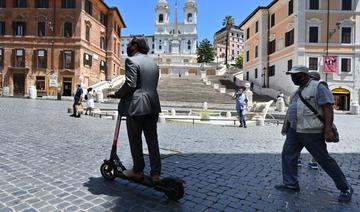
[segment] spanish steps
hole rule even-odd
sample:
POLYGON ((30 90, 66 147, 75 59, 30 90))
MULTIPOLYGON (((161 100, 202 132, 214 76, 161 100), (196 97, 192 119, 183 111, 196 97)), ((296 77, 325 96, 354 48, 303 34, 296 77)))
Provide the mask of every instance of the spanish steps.
MULTIPOLYGON (((221 107, 228 105, 229 108, 233 108, 234 102, 231 96, 235 90, 240 88, 225 76, 210 76, 208 77, 211 82, 219 84, 220 87, 226 88, 226 93, 221 93, 217 90, 214 89, 212 85, 206 85, 199 77, 193 76, 182 77, 168 76, 162 76, 159 80, 158 91, 162 105, 172 106, 191 107, 201 107, 201 103, 207 102, 211 108, 211 105, 218 105, 221 107)), ((263 96, 254 94, 254 101, 262 102, 271 100, 271 98, 267 96, 263 96)), ((110 90, 112 91, 118 90, 121 85, 118 86, 114 87, 110 90)), ((104 92, 105 97, 109 91, 107 88, 104 92)))

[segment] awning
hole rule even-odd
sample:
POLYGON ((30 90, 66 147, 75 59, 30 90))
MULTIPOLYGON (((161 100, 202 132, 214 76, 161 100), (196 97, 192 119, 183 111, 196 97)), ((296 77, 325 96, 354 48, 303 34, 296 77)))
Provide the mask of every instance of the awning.
POLYGON ((335 94, 350 94, 350 91, 346 89, 342 88, 336 88, 332 90, 332 93, 335 94))

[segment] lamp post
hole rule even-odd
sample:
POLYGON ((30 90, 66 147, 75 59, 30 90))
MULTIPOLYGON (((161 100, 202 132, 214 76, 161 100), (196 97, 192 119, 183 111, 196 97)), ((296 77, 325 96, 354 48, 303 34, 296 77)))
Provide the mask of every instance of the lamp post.
POLYGON ((216 58, 216 66, 217 68, 215 69, 218 69, 218 54, 215 54, 216 58))
POLYGON ((266 80, 265 82, 266 78, 265 80, 266 76, 266 70, 267 70, 265 66, 263 69, 263 75, 262 73, 263 81, 263 86, 261 87, 266 88, 266 80))

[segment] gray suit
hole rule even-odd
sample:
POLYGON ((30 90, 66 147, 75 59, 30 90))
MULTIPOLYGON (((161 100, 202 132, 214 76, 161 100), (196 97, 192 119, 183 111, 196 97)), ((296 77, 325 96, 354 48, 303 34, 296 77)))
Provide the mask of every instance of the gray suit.
POLYGON ((157 91, 158 80, 159 76, 159 68, 153 61, 151 58, 143 54, 137 54, 125 61, 125 83, 115 94, 116 97, 121 99, 118 107, 119 115, 123 116, 127 116, 127 128, 131 151, 134 164, 133 170, 136 172, 143 171, 145 165, 143 157, 141 134, 144 132, 149 151, 151 170, 151 175, 160 174, 161 170, 160 154, 159 152, 157 130, 157 122, 159 114, 161 110, 159 98, 157 91))
POLYGON ((160 113, 161 111, 159 97, 157 92, 157 88, 159 75, 159 68, 153 61, 150 57, 142 54, 138 54, 130 58, 126 59, 125 64, 125 75, 126 79, 124 84, 115 94, 116 98, 121 98, 118 109, 121 116, 126 116, 128 115, 133 116, 139 116, 143 115, 160 113))

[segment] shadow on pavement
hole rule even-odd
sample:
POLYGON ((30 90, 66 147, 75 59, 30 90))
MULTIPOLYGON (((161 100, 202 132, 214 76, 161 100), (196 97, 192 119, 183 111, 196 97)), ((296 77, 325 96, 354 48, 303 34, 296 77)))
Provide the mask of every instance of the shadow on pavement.
POLYGON ((126 181, 118 178, 113 181, 108 181, 101 177, 96 178, 89 178, 88 182, 84 183, 84 186, 87 187, 89 192, 95 195, 104 195, 108 196, 113 197, 108 200, 115 204, 115 207, 110 210, 114 211, 143 211, 147 210, 166 211, 170 210, 174 211, 179 211, 182 207, 180 203, 168 200, 166 196, 162 193, 149 188, 126 181))
POLYGON ((130 210, 179 211, 204 211, 210 209, 236 211, 240 209, 246 211, 274 211, 278 210, 301 211, 359 211, 360 205, 360 198, 358 194, 360 190, 359 176, 359 154, 332 154, 341 167, 355 191, 352 202, 348 204, 341 204, 337 202, 338 191, 330 177, 322 170, 311 170, 306 165, 311 158, 309 154, 303 154, 303 167, 299 168, 299 181, 302 190, 298 193, 285 193, 277 191, 272 187, 282 182, 281 165, 281 154, 275 154, 197 154, 174 155, 163 160, 163 175, 170 175, 179 177, 186 181, 184 198, 177 202, 169 201, 164 194, 142 186, 119 179, 112 182, 107 181, 102 178, 91 178, 84 184, 92 194, 115 197, 111 202, 117 205, 113 210, 130 210))

